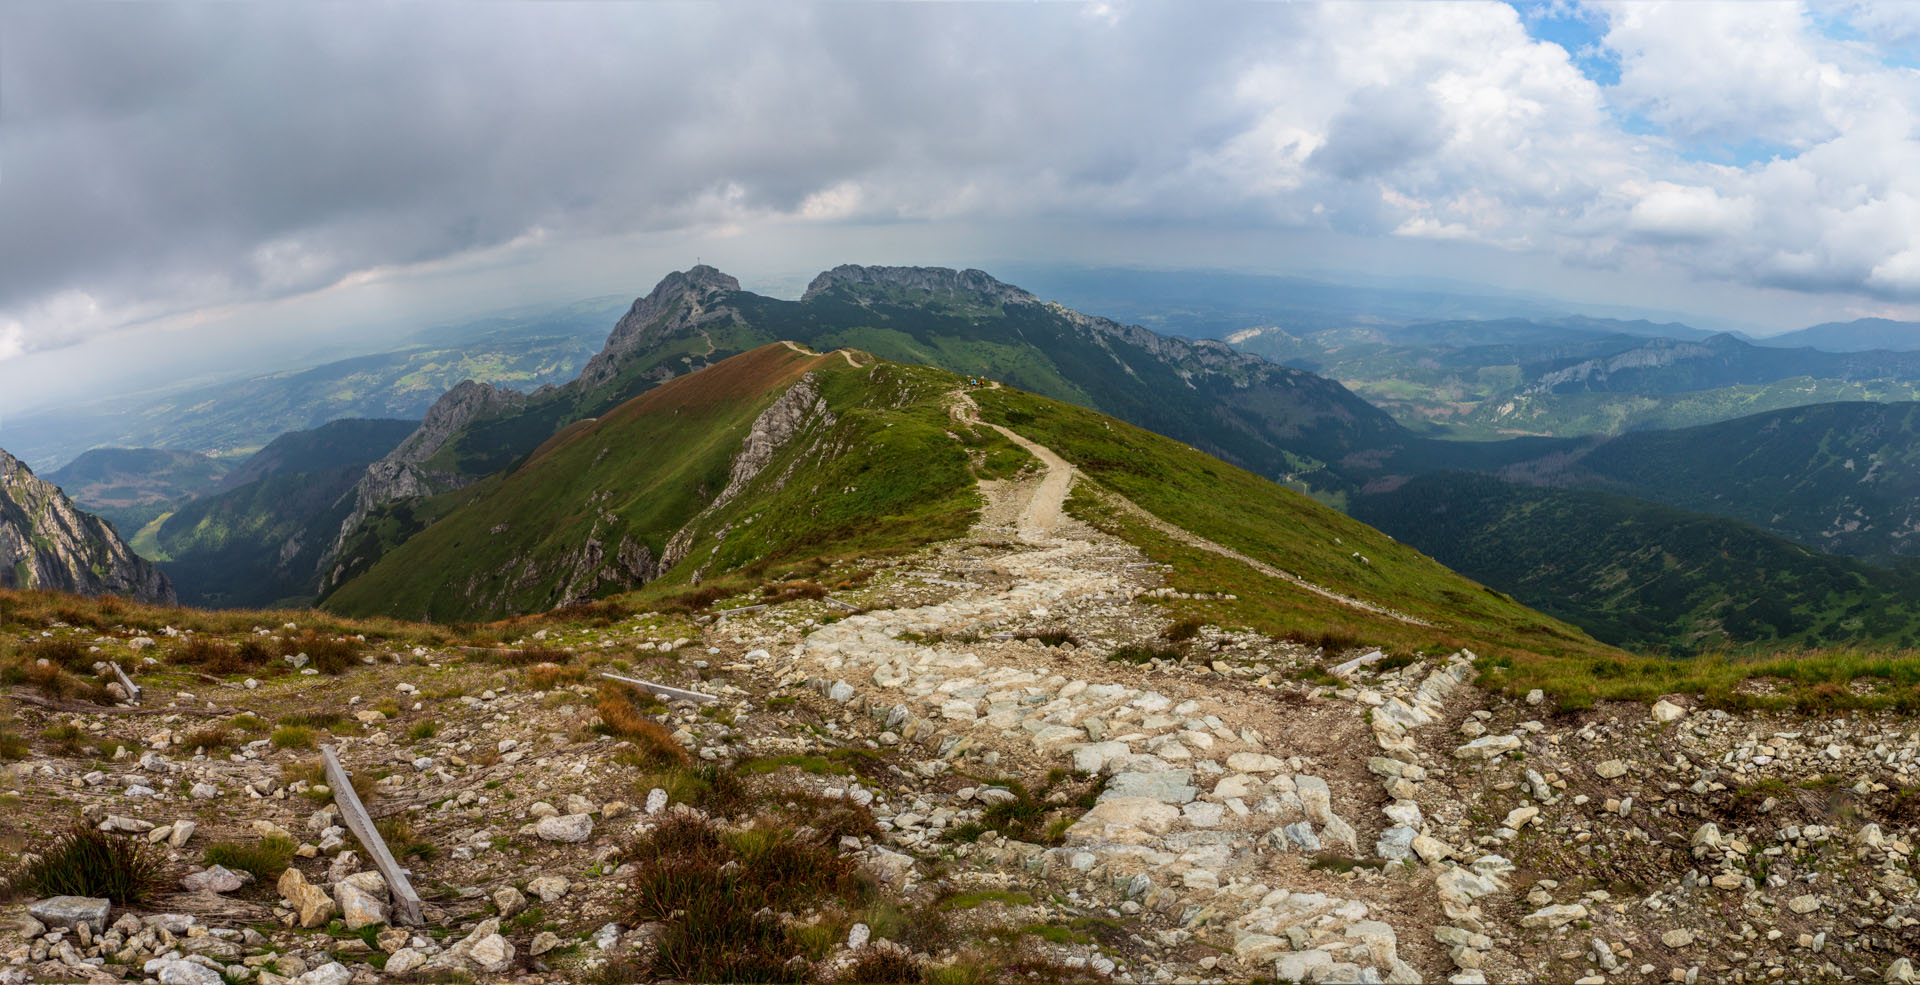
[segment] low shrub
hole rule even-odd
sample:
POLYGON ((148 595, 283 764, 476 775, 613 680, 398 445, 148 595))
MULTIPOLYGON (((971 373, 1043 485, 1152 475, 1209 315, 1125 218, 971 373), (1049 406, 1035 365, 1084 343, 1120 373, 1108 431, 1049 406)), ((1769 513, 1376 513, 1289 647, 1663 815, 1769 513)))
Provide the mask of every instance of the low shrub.
POLYGON ((530 667, 541 664, 564 665, 572 661, 575 655, 567 650, 552 647, 537 646, 517 648, 495 648, 471 654, 468 660, 518 667, 530 667))
POLYGON ((772 605, 791 601, 823 599, 828 595, 827 589, 816 582, 808 581, 786 581, 763 586, 761 592, 764 601, 772 605))
POLYGON ((603 688, 595 707, 602 721, 600 728, 605 734, 632 742, 646 763, 661 766, 690 764, 690 756, 666 728, 644 714, 620 688, 603 688))
POLYGON ((23 893, 41 897, 69 895, 110 899, 119 906, 143 904, 168 887, 165 857, 141 837, 122 837, 101 832, 91 826, 76 822, 68 831, 55 837, 49 845, 26 857, 6 875, 5 885, 10 893, 23 893))
POLYGON ((26 758, 31 752, 30 744, 26 738, 8 728, 0 728, 0 760, 18 760, 26 758))
POLYGON ((1163 638, 1170 642, 1182 642, 1195 638, 1205 623, 1202 619, 1188 617, 1175 622, 1168 626, 1162 633, 1163 638))
POLYGON ((360 662, 361 650, 357 642, 307 630, 298 635, 284 638, 279 645, 282 656, 292 656, 303 653, 309 658, 309 666, 323 673, 334 675, 341 674, 360 662))
POLYGON ((311 749, 314 745, 314 735, 312 730, 306 726, 292 725, 275 728, 270 737, 272 746, 277 749, 311 749))
POLYGON ((205 866, 221 865, 231 870, 249 872, 262 882, 276 879, 290 864, 297 847, 292 839, 275 835, 251 842, 229 841, 211 844, 204 851, 202 861, 205 866))
POLYGON ((438 846, 432 842, 422 838, 408 819, 403 816, 397 815, 375 820, 375 828, 386 842, 389 850, 395 858, 403 861, 411 858, 430 859, 438 852, 438 846))
POLYGON ((551 663, 540 663, 526 668, 524 672, 525 679, 530 686, 538 690, 548 690, 565 683, 578 683, 586 680, 589 672, 581 666, 561 666, 551 663))
POLYGON ((231 729, 223 725, 217 725, 197 730, 183 737, 178 744, 183 749, 203 749, 207 750, 231 748, 236 745, 235 737, 231 729))
POLYGON ((667 924, 649 970, 655 976, 687 981, 774 982, 805 980, 809 974, 803 946, 790 937, 779 914, 798 911, 830 901, 863 903, 874 891, 855 865, 816 838, 803 838, 790 829, 765 825, 729 832, 699 818, 675 814, 627 846, 625 857, 637 869, 630 881, 631 915, 635 923, 657 921, 667 924))
POLYGON ((897 947, 866 947, 840 979, 845 983, 918 983, 923 981, 925 971, 922 963, 909 952, 897 947))
POLYGON ((91 673, 93 666, 100 658, 90 652, 77 641, 69 639, 42 639, 31 644, 24 650, 28 660, 45 660, 66 670, 77 673, 91 673))
POLYGON ((1177 662, 1181 659, 1181 653, 1176 649, 1143 645, 1131 645, 1118 649, 1108 656, 1108 660, 1143 665, 1158 660, 1177 662))

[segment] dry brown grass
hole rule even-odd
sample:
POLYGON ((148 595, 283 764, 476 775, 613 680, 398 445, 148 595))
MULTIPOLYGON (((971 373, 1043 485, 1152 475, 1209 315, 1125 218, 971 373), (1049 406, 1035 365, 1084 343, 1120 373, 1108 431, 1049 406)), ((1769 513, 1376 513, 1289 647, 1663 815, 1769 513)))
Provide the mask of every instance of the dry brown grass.
POLYGON ((602 689, 595 707, 602 721, 601 728, 606 734, 632 742, 649 762, 658 766, 685 766, 691 762, 689 755, 665 727, 656 722, 636 707, 624 689, 609 686, 602 689))
POLYGON ((540 663, 529 667, 524 672, 524 678, 530 686, 540 690, 548 690, 563 684, 584 682, 588 676, 587 668, 576 666, 559 666, 553 663, 540 663))

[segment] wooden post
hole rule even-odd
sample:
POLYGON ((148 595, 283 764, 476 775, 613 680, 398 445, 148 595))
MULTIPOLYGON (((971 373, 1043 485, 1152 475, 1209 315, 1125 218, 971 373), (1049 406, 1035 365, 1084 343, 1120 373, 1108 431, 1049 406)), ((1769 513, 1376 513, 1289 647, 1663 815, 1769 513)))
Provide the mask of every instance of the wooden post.
POLYGON ((602 677, 632 685, 669 700, 691 700, 701 704, 719 700, 718 696, 661 685, 609 673, 602 673, 602 677))
POLYGON ((139 705, 142 693, 142 689, 132 681, 117 662, 109 662, 116 677, 128 694, 130 704, 139 705))
POLYGON ((321 746, 327 780, 332 787, 336 804, 341 808, 343 821, 364 847, 374 865, 386 881, 393 903, 396 921, 418 926, 425 923, 421 901, 409 881, 407 871, 397 863, 354 790, 349 776, 340 763, 331 744, 321 746))

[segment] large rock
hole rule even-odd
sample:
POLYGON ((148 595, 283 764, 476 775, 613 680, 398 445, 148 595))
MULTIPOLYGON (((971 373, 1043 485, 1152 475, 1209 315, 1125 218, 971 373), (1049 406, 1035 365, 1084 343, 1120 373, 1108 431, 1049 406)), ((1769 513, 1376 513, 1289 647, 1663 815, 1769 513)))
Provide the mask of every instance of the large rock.
POLYGON ((337 962, 330 962, 306 972, 294 979, 295 985, 351 985, 354 974, 343 965, 337 962))
POLYGON ((1166 834, 1183 816, 1178 808, 1150 797, 1118 797, 1103 799, 1081 817, 1068 831, 1068 840, 1076 842, 1113 841, 1131 843, 1143 842, 1146 836, 1166 834))
POLYGON ((284 871, 277 883, 277 891, 297 913, 300 926, 309 929, 323 926, 333 918, 337 908, 334 900, 318 887, 310 884, 299 870, 291 867, 284 871))
POLYGON ((541 839, 554 842, 567 843, 576 843, 583 842, 592 835, 593 827, 593 817, 587 814, 571 814, 543 818, 537 823, 536 832, 541 839))
POLYGON ((564 897, 571 888, 571 882, 566 877, 555 875, 543 875, 530 880, 527 887, 528 891, 539 897, 544 902, 554 902, 564 897))
POLYGON ((1227 760, 1228 768, 1240 773, 1267 773, 1278 772, 1286 768, 1285 760, 1263 753, 1239 752, 1229 756, 1227 760))
POLYGON ((411 947, 404 947, 392 953, 383 970, 389 976, 405 975, 417 969, 426 963, 428 959, 427 955, 411 947))
POLYGON ((1573 921, 1585 918, 1588 914, 1586 906, 1578 904, 1552 904, 1521 917, 1521 926, 1531 929, 1556 929, 1573 921))
POLYGON ((146 962, 142 970, 163 985, 224 985, 224 980, 220 974, 212 969, 198 963, 177 958, 156 958, 146 962))
POLYGON ((75 929, 84 924, 96 935, 104 932, 112 904, 109 899, 74 896, 58 896, 37 901, 28 906, 28 914, 48 927, 75 929))
POLYGON ((1128 772, 1114 775, 1100 799, 1127 799, 1144 798, 1175 805, 1188 803, 1198 797, 1198 789, 1191 784, 1191 770, 1166 770, 1154 772, 1128 772))
POLYGON ((202 871, 190 874, 181 879, 181 885, 188 890, 215 893, 224 893, 236 890, 245 885, 247 878, 220 865, 215 865, 202 871))
POLYGON ((467 955, 469 963, 478 971, 490 974, 498 974, 506 971, 512 964, 517 952, 514 945, 498 933, 493 933, 475 942, 467 955))
POLYGON ((1523 745, 1518 737, 1507 734, 1483 736, 1455 749, 1455 757, 1463 759, 1492 759, 1520 749, 1523 745))
POLYGON ((357 931, 366 927, 384 925, 389 921, 385 894, 371 892, 349 880, 342 880, 334 885, 334 898, 338 906, 340 915, 349 930, 357 931))

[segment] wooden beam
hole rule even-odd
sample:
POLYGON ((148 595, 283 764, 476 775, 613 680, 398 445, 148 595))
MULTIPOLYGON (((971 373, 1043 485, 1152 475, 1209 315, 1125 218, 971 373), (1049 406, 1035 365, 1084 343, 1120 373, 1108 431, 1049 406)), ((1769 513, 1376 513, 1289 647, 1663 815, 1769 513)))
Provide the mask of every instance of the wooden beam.
POLYGON ((700 703, 719 701, 719 696, 662 685, 609 673, 602 673, 601 677, 629 684, 670 700, 690 700, 700 703))
POLYGON ((858 611, 859 607, 854 605, 830 596, 825 596, 825 601, 848 611, 858 611))
POLYGON ((350 777, 341 765, 331 745, 321 745, 325 772, 345 824, 366 850, 375 867, 386 881, 392 900, 396 922, 418 926, 425 923, 421 901, 408 879, 408 871, 397 863, 354 790, 350 777))
POLYGON ((129 695, 129 702, 135 705, 140 703, 142 692, 140 686, 133 682, 117 663, 110 661, 110 665, 117 678, 129 695))
POLYGON ((722 621, 732 615, 762 610, 768 607, 768 603, 763 603, 720 610, 718 618, 718 621, 722 621))

